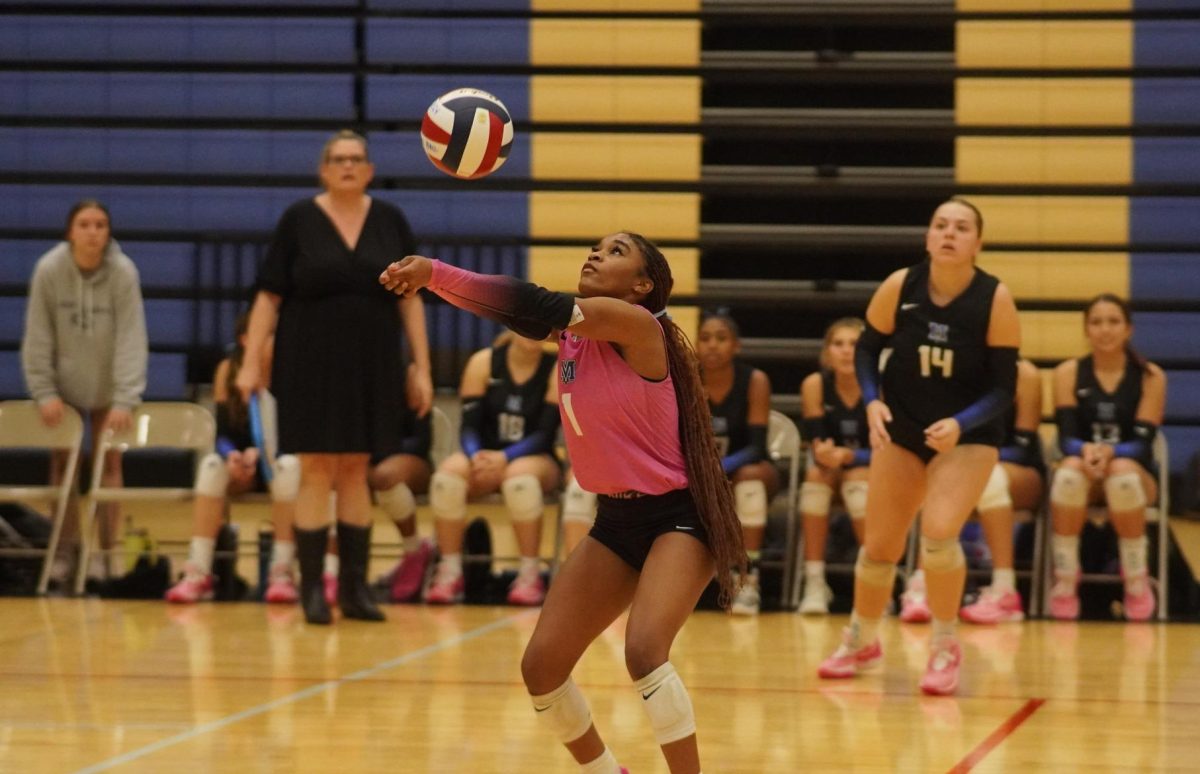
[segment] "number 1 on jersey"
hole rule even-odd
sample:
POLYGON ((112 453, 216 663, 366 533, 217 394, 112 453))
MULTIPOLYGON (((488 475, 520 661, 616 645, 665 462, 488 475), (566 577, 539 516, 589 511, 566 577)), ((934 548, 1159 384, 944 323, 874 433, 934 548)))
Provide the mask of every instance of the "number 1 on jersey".
POLYGON ((943 378, 951 378, 953 370, 953 350, 945 348, 927 345, 920 345, 918 349, 921 367, 921 373, 923 377, 930 377, 934 369, 941 369, 943 378))
POLYGON ((577 436, 582 437, 583 434, 577 419, 575 415, 572 403, 572 393, 565 392, 560 395, 560 402, 564 411, 573 430, 577 436))

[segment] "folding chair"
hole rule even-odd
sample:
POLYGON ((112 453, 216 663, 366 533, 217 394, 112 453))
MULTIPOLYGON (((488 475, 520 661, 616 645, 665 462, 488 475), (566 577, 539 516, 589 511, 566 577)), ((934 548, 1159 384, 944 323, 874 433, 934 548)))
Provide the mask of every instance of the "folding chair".
POLYGON ((787 466, 787 478, 783 494, 786 498, 784 550, 778 560, 763 560, 759 563, 764 566, 780 566, 783 570, 780 605, 785 609, 793 609, 797 603, 796 590, 793 585, 798 559, 798 513, 797 509, 801 458, 801 436, 796 424, 782 412, 770 410, 767 437, 767 454, 773 463, 787 466))
POLYGON ((215 423, 211 414, 200 405, 180 402, 145 403, 134 412, 130 428, 118 434, 108 429, 101 436, 94 462, 90 501, 81 528, 81 555, 76 581, 76 593, 83 593, 95 529, 95 516, 100 503, 136 500, 188 501, 193 497, 193 486, 106 487, 102 483, 102 474, 105 457, 111 451, 125 452, 131 449, 159 448, 192 451, 193 465, 198 466, 203 456, 213 450, 215 439, 215 423))
POLYGON ((0 499, 21 501, 30 500, 54 502, 54 511, 50 538, 46 549, 28 548, 0 549, 0 556, 44 556, 37 586, 37 594, 46 594, 52 565, 73 488, 77 479, 77 470, 83 435, 83 422, 77 410, 65 405, 62 419, 56 427, 48 427, 43 423, 35 401, 0 401, 0 448, 11 450, 24 449, 68 453, 61 480, 57 485, 49 483, 49 476, 44 480, 0 485, 0 499))
MULTIPOLYGON (((1155 502, 1146 505, 1145 520, 1147 525, 1156 524, 1157 538, 1154 545, 1157 556, 1157 601, 1156 616, 1158 621, 1166 621, 1168 617, 1169 585, 1169 497, 1168 489, 1169 447, 1164 433, 1158 432, 1155 437, 1152 450, 1153 458, 1157 465, 1158 496, 1155 502)), ((1049 610, 1049 597, 1053 576, 1053 557, 1051 551, 1044 551, 1041 611, 1049 610)), ((1080 583, 1104 583, 1111 584, 1124 583, 1119 574, 1105 573, 1089 573, 1080 575, 1080 583)), ((1095 524, 1101 523, 1108 518, 1107 509, 1104 505, 1088 508, 1087 519, 1095 524)), ((1056 440, 1047 450, 1047 461, 1057 461, 1061 458, 1055 433, 1049 435, 1056 440)), ((1046 522, 1050 520, 1048 504, 1046 522)))

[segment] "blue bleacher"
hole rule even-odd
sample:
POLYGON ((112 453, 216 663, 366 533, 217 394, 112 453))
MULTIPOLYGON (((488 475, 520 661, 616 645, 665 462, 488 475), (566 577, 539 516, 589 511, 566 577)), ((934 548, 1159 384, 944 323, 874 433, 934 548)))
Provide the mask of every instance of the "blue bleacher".
POLYGON ((414 11, 528 11, 531 7, 531 0, 368 0, 368 7, 375 9, 414 11))
POLYGON ((1200 78, 1138 78, 1133 80, 1133 122, 1135 126, 1159 125, 1182 126, 1200 126, 1200 78))
POLYGON ((1137 300, 1159 300, 1200 299, 1200 253, 1135 253, 1130 256, 1130 297, 1137 300))
MULTIPOLYGON (((0 228, 61 230, 64 213, 82 196, 94 196, 109 205, 118 239, 122 229, 167 233, 212 231, 271 232, 285 208, 295 201, 315 195, 315 188, 195 187, 172 186, 0 185, 0 228)), ((468 190, 464 188, 444 191, 388 190, 373 193, 403 208, 416 234, 452 234, 482 236, 525 236, 528 232, 528 205, 526 192, 468 190)))
MULTIPOLYGON (((332 8, 355 8, 358 4, 358 0, 248 0, 241 4, 243 8, 256 7, 270 8, 275 7, 303 7, 309 9, 332 8)), ((142 6, 163 6, 166 0, 71 0, 71 5, 88 6, 135 7, 142 6)), ((31 7, 48 6, 62 6, 62 0, 22 0, 22 5, 31 7)), ((188 4, 200 6, 231 5, 230 0, 188 0, 188 4)))
POLYGON ((1172 137, 1138 137, 1133 139, 1133 154, 1134 182, 1140 184, 1172 183, 1193 184, 1200 182, 1200 139, 1172 137))
POLYGON ((1183 20, 1164 21, 1139 21, 1135 23, 1133 32, 1134 66, 1139 68, 1150 67, 1176 69, 1200 67, 1200 45, 1196 45, 1200 37, 1200 22, 1183 20))
POLYGON ((180 353, 168 353, 150 352, 147 366, 147 386, 143 397, 147 400, 183 400, 188 398, 189 388, 187 377, 187 355, 180 353))
POLYGON ((1196 338, 1195 331, 1200 329, 1200 313, 1174 312, 1140 312, 1135 315, 1133 345, 1149 360, 1200 360, 1200 338, 1196 338))
POLYGON ((9 342, 19 342, 23 336, 25 314, 27 302, 25 297, 2 296, 0 300, 0 341, 9 342))
POLYGON ((1136 245, 1200 243, 1200 197, 1130 197, 1129 202, 1129 240, 1136 245))
MULTIPOLYGON (((138 268, 142 288, 180 288, 191 287, 194 283, 192 260, 195 248, 192 243, 180 242, 143 242, 118 240, 123 251, 132 258, 138 268)), ((56 240, 30 239, 26 240, 0 240, 0 283, 7 284, 27 285, 31 279, 34 266, 39 258, 56 244, 56 240)))
POLYGON ((1189 461, 1200 449, 1200 427, 1194 426, 1166 426, 1162 430, 1165 434, 1168 442, 1170 462, 1169 467, 1171 473, 1176 475, 1185 473, 1189 461))
POLYGON ((376 18, 368 20, 366 35, 366 56, 370 64, 406 64, 429 65, 464 64, 481 65, 524 65, 529 63, 529 24, 527 20, 498 18, 480 19, 443 18, 439 19, 399 19, 376 18))
POLYGON ((307 119, 351 121, 354 117, 353 76, 330 74, 260 74, 230 73, 178 74, 111 72, 0 72, 0 116, 41 117, 178 118, 307 119))
POLYGON ((0 350, 0 399, 14 399, 27 398, 28 394, 24 383, 19 352, 15 350, 0 350))
POLYGON ((11 16, 0 27, 0 61, 29 62, 57 61, 122 62, 313 64, 353 64, 356 60, 353 19, 289 18, 210 18, 75 16, 11 16))
POLYGON ((1200 424, 1200 371, 1170 370, 1166 374, 1168 383, 1166 413, 1166 422, 1191 422, 1200 424))
MULTIPOLYGON (((444 179, 446 175, 432 164, 421 149, 419 134, 411 132, 377 132, 370 135, 370 153, 375 164, 377 176, 412 176, 444 179)), ((529 133, 518 131, 514 136, 509 155, 501 168, 490 175, 488 179, 524 178, 530 175, 531 142, 529 133)))
POLYGON ((463 83, 463 75, 368 75, 366 79, 366 94, 367 116, 369 120, 396 120, 419 121, 435 98, 447 92, 468 85, 489 92, 501 100, 508 109, 514 121, 525 121, 529 120, 530 80, 527 76, 471 76, 468 84, 463 83))

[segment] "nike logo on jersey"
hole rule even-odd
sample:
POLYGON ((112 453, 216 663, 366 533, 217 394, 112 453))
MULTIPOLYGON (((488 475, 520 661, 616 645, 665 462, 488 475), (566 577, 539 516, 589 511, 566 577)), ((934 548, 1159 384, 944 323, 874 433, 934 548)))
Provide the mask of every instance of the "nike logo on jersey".
POLYGON ((654 689, 647 693, 643 693, 642 696, 644 700, 648 700, 652 696, 662 687, 662 685, 658 685, 654 689))
POLYGON ((1091 388, 1081 388, 1075 391, 1078 398, 1085 398, 1089 396, 1091 392, 1091 388))
POLYGON ((901 311, 906 311, 920 307, 918 303, 903 303, 900 307, 901 311))

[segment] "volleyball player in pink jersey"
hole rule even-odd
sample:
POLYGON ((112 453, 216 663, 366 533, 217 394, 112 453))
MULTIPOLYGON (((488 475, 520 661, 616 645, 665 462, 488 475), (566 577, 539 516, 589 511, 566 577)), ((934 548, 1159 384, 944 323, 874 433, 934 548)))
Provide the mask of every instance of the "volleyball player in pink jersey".
POLYGON ((673 281, 664 255, 638 233, 622 232, 607 236, 591 249, 581 272, 577 296, 557 293, 509 277, 475 274, 415 255, 389 266, 379 280, 393 292, 410 295, 425 286, 454 305, 504 323, 522 335, 541 338, 560 330, 559 365, 560 410, 567 445, 580 485, 599 496, 595 527, 566 561, 549 590, 541 616, 522 660, 522 673, 540 721, 564 743, 584 772, 623 772, 595 729, 586 700, 571 678, 572 669, 592 641, 628 607, 625 660, 671 772, 693 774, 700 771, 694 713, 686 688, 669 660, 671 644, 715 572, 720 583, 722 604, 727 606, 735 587, 733 568, 745 572, 746 558, 729 482, 720 465, 695 355, 685 335, 664 313, 673 281))

